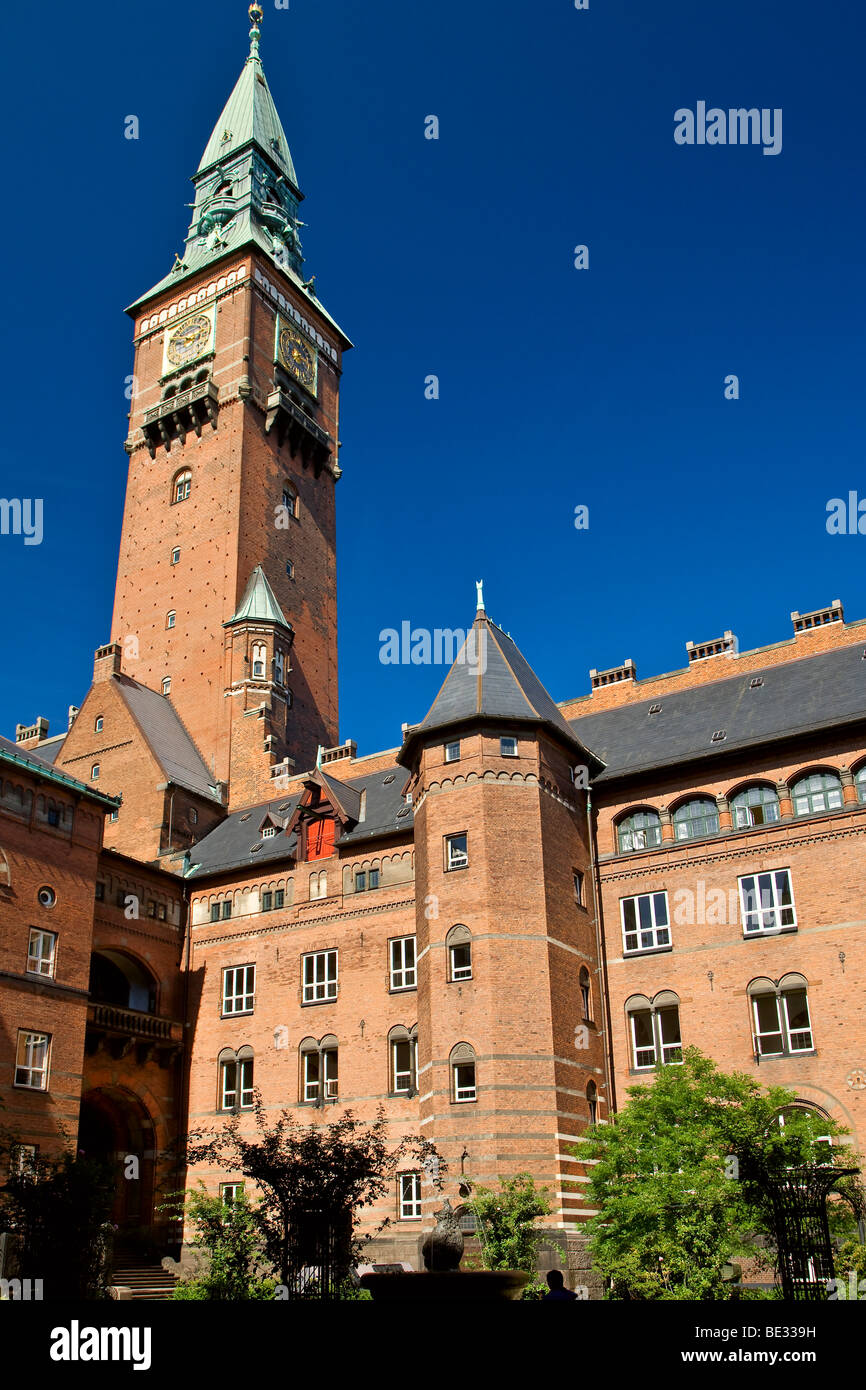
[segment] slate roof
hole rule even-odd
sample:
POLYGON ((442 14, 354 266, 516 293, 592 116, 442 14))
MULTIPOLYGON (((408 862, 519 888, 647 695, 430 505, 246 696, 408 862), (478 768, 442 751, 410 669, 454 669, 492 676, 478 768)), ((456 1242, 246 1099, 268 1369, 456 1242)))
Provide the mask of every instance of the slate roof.
POLYGON ((246 60, 244 66, 213 130, 199 164, 197 174, 201 174, 222 161, 226 155, 236 153, 246 144, 254 142, 266 153, 270 161, 297 188, 298 182, 287 140, 257 52, 251 53, 246 60), (230 141, 223 141, 224 132, 230 133, 230 141))
POLYGON ((215 789, 215 781, 190 736, 168 698, 151 690, 125 675, 116 675, 112 678, 141 730, 150 749, 165 774, 166 780, 220 804, 221 800, 215 789))
POLYGON ((279 625, 292 632, 292 626, 285 617, 261 565, 257 565, 252 571, 246 589, 236 612, 223 626, 227 626, 246 621, 263 621, 279 625))
POLYGON ((659 695, 637 703, 571 719, 573 730, 606 764, 605 770, 593 780, 600 782, 748 748, 833 727, 866 721, 866 648, 861 644, 748 672, 679 692, 659 695), (713 744, 712 734, 724 730, 726 739, 713 744), (660 704, 660 713, 648 714, 651 704, 660 704), (762 684, 753 688, 751 683, 760 676, 762 684))
POLYGON ((113 808, 120 805, 120 798, 107 795, 71 776, 54 768, 50 760, 42 757, 33 750, 22 750, 19 745, 0 735, 0 762, 10 765, 22 766, 27 769, 51 782, 80 794, 84 794, 108 807, 113 808))
MULTIPOLYGON (((259 829, 267 813, 284 823, 290 820, 299 803, 300 791, 233 814, 190 849, 190 867, 186 875, 198 877, 243 867, 282 861, 294 854, 297 844, 297 835, 286 836, 281 833, 263 841, 259 836, 259 829)), ((360 792, 366 790, 365 819, 337 840, 338 848, 361 844, 381 836, 411 831, 414 811, 402 800, 407 778, 406 770, 397 766, 341 781, 320 769, 324 781, 334 785, 346 805, 354 803, 360 810, 360 792)))
POLYGON ((493 719, 516 720, 547 725, 584 753, 588 752, 576 730, 568 723, 511 638, 480 612, 425 719, 407 731, 401 761, 405 760, 409 744, 419 736, 482 716, 493 719))

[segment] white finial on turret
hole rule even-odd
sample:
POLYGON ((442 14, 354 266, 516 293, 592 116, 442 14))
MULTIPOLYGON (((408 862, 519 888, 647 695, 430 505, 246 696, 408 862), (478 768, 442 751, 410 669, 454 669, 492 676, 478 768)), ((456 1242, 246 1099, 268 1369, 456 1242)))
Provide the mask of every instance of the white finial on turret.
POLYGON ((485 612, 485 609, 483 595, 483 580, 476 581, 477 599, 477 612, 485 612))

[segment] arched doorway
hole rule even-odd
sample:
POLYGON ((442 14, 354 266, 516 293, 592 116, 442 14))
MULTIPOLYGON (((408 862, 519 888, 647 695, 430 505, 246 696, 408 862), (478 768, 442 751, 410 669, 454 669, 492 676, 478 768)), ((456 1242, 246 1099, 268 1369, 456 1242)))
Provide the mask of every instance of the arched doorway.
POLYGON ((105 1087, 90 1090, 83 1094, 80 1113, 78 1147, 86 1156, 110 1163, 116 1174, 115 1197, 111 1220, 117 1227, 115 1245, 117 1249, 138 1247, 150 1241, 153 1223, 154 1173, 156 1153, 155 1128, 147 1108, 136 1095, 120 1087, 105 1087))

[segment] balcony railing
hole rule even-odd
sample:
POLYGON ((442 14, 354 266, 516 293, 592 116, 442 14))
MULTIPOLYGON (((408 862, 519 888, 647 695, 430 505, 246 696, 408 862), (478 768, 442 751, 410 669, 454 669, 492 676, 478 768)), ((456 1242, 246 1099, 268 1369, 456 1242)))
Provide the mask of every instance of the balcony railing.
POLYGON ((208 420, 216 429, 219 403, 219 390, 211 379, 196 384, 164 400, 146 412, 142 428, 151 457, 155 456, 156 449, 161 442, 169 451, 172 439, 177 437, 184 445, 188 431, 194 430, 197 436, 201 436, 203 423, 208 420))
POLYGON ((110 1004, 99 1003, 88 1006, 88 1024, 113 1034, 123 1034, 139 1039, 169 1042, 173 1041, 172 1025, 171 1020, 110 1004))

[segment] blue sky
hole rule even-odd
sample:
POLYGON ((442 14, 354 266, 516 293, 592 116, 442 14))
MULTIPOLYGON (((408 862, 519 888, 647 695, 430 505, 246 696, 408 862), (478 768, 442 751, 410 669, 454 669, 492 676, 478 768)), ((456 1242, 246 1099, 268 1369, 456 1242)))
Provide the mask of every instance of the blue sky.
MULTIPOLYGON (((379 663, 379 631, 408 619, 416 628, 467 626, 473 618, 476 578, 484 577, 488 613, 512 634, 556 699, 586 692, 589 671, 633 658, 642 677, 685 665, 685 645, 733 629, 744 648, 788 638, 789 614, 843 599, 847 619, 866 616, 865 537, 827 535, 827 500, 866 488, 863 454, 864 199, 861 85, 866 18, 856 0, 734 0, 714 8, 687 0, 592 0, 584 13, 567 0, 408 4, 403 0, 292 0, 286 11, 264 0, 262 55, 304 192, 306 266, 324 303, 357 344, 344 363, 338 522, 342 732, 366 751, 399 743, 401 721, 423 717, 444 672, 379 663), (783 150, 773 157, 754 146, 677 146, 673 112, 697 105, 783 109, 783 150), (589 270, 574 269, 575 245, 589 246, 589 270), (574 529, 576 505, 589 505, 589 530, 574 529), (724 399, 725 376, 738 375, 740 399, 724 399), (440 139, 423 138, 427 115, 439 116, 440 139), (424 399, 427 375, 440 377, 440 399, 424 399)), ((122 308, 167 272, 189 226, 190 177, 247 52, 246 6, 237 0, 157 1, 93 12, 51 0, 36 11, 4 10, 2 103, 8 179, 2 228, 5 302, 0 496, 44 498, 43 544, 0 535, 0 573, 6 617, 0 637, 0 730, 45 714, 57 732, 88 686, 94 647, 108 638, 125 482, 125 377, 131 370, 131 325, 122 308), (140 140, 123 139, 126 115, 139 116, 140 140)))

